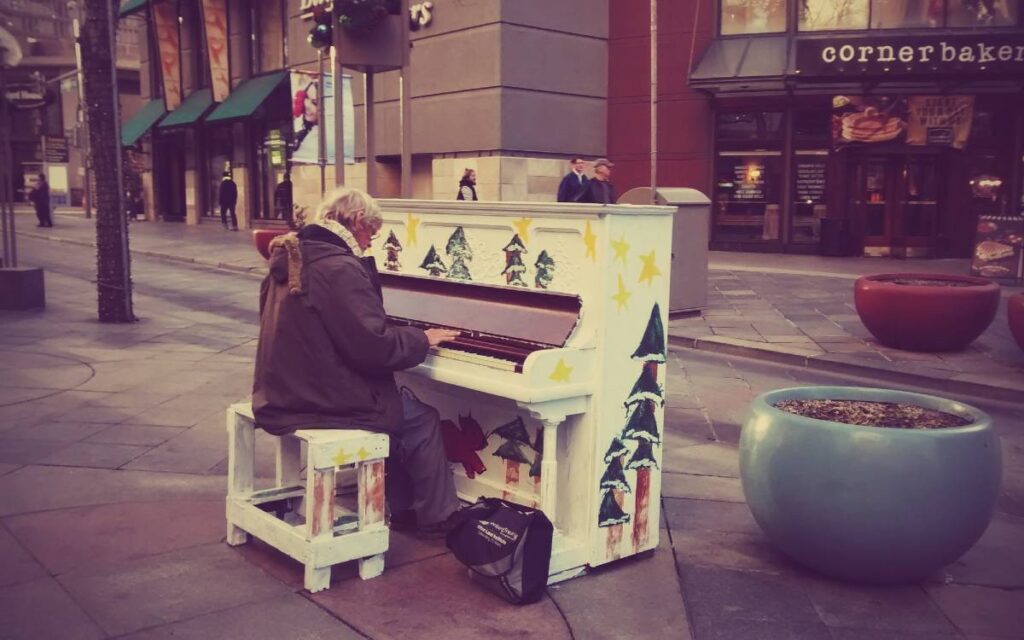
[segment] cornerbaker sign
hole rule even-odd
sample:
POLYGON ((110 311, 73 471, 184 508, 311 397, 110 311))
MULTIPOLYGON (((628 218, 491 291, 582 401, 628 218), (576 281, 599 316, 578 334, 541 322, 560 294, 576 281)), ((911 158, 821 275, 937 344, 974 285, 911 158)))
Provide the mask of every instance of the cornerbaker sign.
POLYGON ((885 37, 881 36, 820 39, 801 39, 796 42, 796 74, 807 77, 869 74, 876 75, 930 75, 961 74, 1024 75, 1024 44, 1019 34, 982 34, 964 35, 902 36, 885 37))

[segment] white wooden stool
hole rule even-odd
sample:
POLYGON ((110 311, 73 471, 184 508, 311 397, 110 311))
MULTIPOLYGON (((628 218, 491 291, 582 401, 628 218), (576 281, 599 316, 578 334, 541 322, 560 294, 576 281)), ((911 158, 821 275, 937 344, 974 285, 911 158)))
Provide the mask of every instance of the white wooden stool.
POLYGON ((365 580, 381 575, 384 568, 384 552, 388 549, 389 531, 384 518, 384 459, 389 455, 388 435, 362 430, 298 430, 292 434, 275 438, 276 456, 276 487, 266 490, 254 491, 255 424, 250 403, 237 403, 227 409, 227 427, 229 439, 227 516, 227 543, 232 546, 244 544, 249 533, 305 565, 304 587, 312 593, 329 588, 332 565, 358 559, 360 577, 365 580), (335 504, 335 475, 337 467, 355 466, 358 504, 355 514, 335 504), (281 505, 290 505, 304 498, 304 518, 291 512, 300 522, 294 525, 279 516, 281 505), (302 441, 307 445, 305 486, 300 482, 302 441))

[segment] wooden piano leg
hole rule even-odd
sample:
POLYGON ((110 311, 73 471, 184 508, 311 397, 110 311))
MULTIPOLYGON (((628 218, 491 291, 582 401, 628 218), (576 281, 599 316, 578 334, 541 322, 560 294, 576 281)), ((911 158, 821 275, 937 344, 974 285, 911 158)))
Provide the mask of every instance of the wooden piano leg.
POLYGON ((563 419, 543 419, 543 426, 544 430, 543 437, 543 455, 541 467, 540 501, 541 509, 554 526, 556 522, 557 488, 557 429, 563 419))

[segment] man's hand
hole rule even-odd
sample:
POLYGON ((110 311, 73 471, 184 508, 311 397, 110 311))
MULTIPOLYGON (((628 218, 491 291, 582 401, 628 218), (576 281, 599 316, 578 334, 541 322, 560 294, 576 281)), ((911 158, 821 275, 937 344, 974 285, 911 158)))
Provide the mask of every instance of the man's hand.
POLYGON ((441 343, 453 340, 460 335, 459 331, 447 329, 434 328, 424 330, 430 346, 433 347, 440 345, 441 343))

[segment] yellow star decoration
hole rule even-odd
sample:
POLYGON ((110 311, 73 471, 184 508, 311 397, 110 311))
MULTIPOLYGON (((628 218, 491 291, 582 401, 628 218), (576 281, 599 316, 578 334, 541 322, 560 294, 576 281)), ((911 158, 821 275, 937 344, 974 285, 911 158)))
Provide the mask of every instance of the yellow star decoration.
POLYGON ((590 221, 587 221, 585 227, 583 239, 586 249, 585 257, 589 257, 594 261, 596 261, 596 243, 597 237, 592 230, 590 221))
POLYGON ((335 464, 339 466, 346 465, 351 460, 352 456, 346 453, 344 449, 339 449, 335 456, 331 459, 335 464))
POLYGON ((643 266, 638 282, 643 282, 646 280, 649 284, 653 284, 653 277, 662 275, 655 263, 655 252, 653 249, 650 254, 640 256, 643 266))
POLYGON ((407 246, 411 246, 417 244, 417 232, 421 219, 416 217, 410 213, 407 217, 407 223, 406 227, 407 233, 407 246))
POLYGON ((559 382, 569 382, 573 368, 566 365, 564 359, 560 358, 553 372, 549 377, 552 381, 559 382))
POLYGON ((627 260, 627 256, 630 246, 625 240, 624 234, 622 235, 619 240, 613 240, 611 244, 615 253, 615 259, 621 259, 624 266, 627 260))
POLYGON ((612 296, 612 299, 616 301, 618 305, 618 310, 621 311, 627 307, 628 301, 632 294, 625 288, 622 276, 620 273, 618 276, 618 290, 616 294, 612 296))
POLYGON ((361 447, 356 454, 360 461, 365 460, 369 457, 370 453, 364 448, 366 447, 361 447))
POLYGON ((516 228, 519 236, 523 243, 527 243, 529 240, 529 228, 532 223, 532 219, 524 217, 513 222, 513 224, 516 228))

